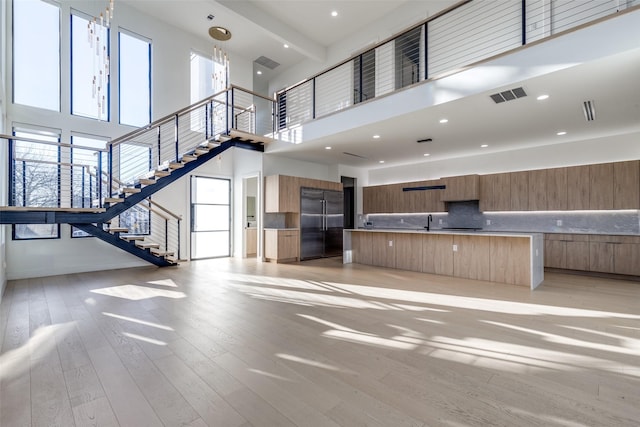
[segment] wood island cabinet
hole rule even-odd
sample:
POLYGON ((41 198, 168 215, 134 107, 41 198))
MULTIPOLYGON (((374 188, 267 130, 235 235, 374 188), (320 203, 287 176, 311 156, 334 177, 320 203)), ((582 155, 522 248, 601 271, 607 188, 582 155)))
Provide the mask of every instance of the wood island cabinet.
POLYGON ((436 274, 440 275, 453 276, 454 270, 453 235, 446 235, 428 234, 423 236, 423 264, 422 271, 426 273, 436 274))
POLYGON ((395 235, 391 233, 384 233, 372 233, 371 239, 372 251, 372 264, 378 266, 390 268, 396 268, 396 258, 395 235))
POLYGON ((423 254, 422 235, 418 234, 404 234, 398 233, 394 235, 395 255, 395 268, 405 270, 421 272, 422 268, 423 254))
POLYGON ((352 251, 352 255, 353 263, 356 263, 368 265, 373 265, 372 256, 372 233, 351 233, 352 251))
POLYGON ((491 279, 490 266, 490 252, 491 246, 489 238, 482 236, 460 235, 453 235, 454 276, 471 279, 488 281, 491 279))

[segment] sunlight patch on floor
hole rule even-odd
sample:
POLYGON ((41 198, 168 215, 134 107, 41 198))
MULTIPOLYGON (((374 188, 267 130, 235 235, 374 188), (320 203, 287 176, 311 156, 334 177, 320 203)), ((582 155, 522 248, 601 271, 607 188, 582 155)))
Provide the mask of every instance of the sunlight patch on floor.
POLYGON ((23 375, 28 375, 30 368, 30 360, 45 357, 52 352, 57 351, 56 346, 57 341, 63 340, 75 327, 75 322, 64 323, 44 326, 37 329, 25 344, 19 347, 0 354, 0 382, 3 382, 18 378, 23 375))
POLYGON ((181 298, 186 298, 186 293, 161 289, 129 284, 130 285, 124 285, 91 290, 90 292, 108 296, 116 297, 136 301, 150 298, 161 297, 176 299, 181 298))
POLYGON ((252 368, 249 368, 248 371, 254 373, 271 378, 283 381, 290 382, 295 382, 290 379, 279 375, 252 368))
POLYGON ((127 337, 140 341, 160 346, 166 346, 167 344, 166 342, 162 341, 152 338, 139 335, 127 332, 123 332, 122 334, 127 337))
POLYGON ((412 350, 416 348, 417 344, 385 338, 370 334, 355 332, 335 330, 330 330, 322 333, 323 336, 340 340, 350 342, 374 346, 384 348, 404 350, 412 350))
POLYGON ((121 320, 127 321, 135 323, 160 329, 170 331, 174 331, 174 329, 168 326, 162 325, 155 323, 142 320, 112 313, 106 312, 102 312, 103 315, 121 320))
POLYGON ((148 281, 147 283, 155 285, 171 287, 178 287, 178 285, 171 279, 159 279, 161 280, 148 281))
POLYGON ((300 357, 294 355, 279 353, 275 356, 282 359, 314 367, 327 370, 334 371, 342 371, 338 367, 320 362, 300 357))

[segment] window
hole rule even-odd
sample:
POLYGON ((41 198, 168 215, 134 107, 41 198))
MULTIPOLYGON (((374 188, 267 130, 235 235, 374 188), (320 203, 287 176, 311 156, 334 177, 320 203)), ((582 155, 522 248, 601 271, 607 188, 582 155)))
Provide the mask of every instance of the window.
MULTIPOLYGON (((58 144, 60 140, 59 133, 29 129, 17 129, 13 131, 15 136, 34 140, 43 141, 42 143, 29 141, 13 140, 11 151, 12 170, 11 195, 14 206, 42 207, 60 207, 60 148, 58 144)), ((14 239, 47 239, 59 237, 59 224, 16 224, 13 229, 14 239)))
MULTIPOLYGON (((72 145, 71 150, 71 207, 76 208, 86 208, 94 206, 99 199, 106 196, 108 183, 105 175, 101 173, 107 171, 107 157, 104 151, 107 140, 89 136, 71 135, 71 141, 72 145)), ((90 235, 72 226, 72 237, 85 237, 90 235)))
POLYGON ((231 200, 230 196, 231 185, 230 180, 225 179, 192 176, 191 184, 191 259, 198 259, 230 256, 231 221, 231 200))
POLYGON ((225 66, 209 57, 200 54, 192 51, 191 56, 191 104, 195 103, 205 98, 223 90, 227 88, 227 75, 225 66))
POLYGON ((71 16, 71 114, 91 118, 108 121, 110 100, 109 93, 109 78, 110 72, 109 59, 109 30, 106 26, 102 26, 98 23, 93 24, 88 16, 83 16, 78 12, 74 11, 71 16), (90 31, 95 33, 92 38, 90 31))
POLYGON ((119 36, 119 107, 121 124, 139 127, 147 125, 151 120, 151 44, 149 40, 129 32, 120 29, 119 36))
POLYGON ((60 11, 59 7, 44 1, 13 1, 13 99, 14 103, 56 111, 60 111, 60 11))

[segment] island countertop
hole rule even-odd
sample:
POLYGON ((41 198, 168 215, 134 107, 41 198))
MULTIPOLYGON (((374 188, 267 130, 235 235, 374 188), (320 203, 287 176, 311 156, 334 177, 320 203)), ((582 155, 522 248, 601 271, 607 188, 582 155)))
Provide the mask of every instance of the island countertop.
POLYGON ((462 230, 382 229, 344 229, 343 263, 356 263, 457 277, 525 286, 535 289, 544 279, 543 251, 544 245, 544 233, 496 232, 477 230, 462 230))

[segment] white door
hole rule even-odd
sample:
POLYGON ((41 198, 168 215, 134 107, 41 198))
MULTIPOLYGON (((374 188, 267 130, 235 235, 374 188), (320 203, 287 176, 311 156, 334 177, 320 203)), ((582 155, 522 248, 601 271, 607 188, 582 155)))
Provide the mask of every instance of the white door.
POLYGON ((191 260, 199 259, 230 256, 231 246, 231 207, 230 203, 231 197, 231 185, 229 179, 201 177, 193 176, 191 180, 191 260))

